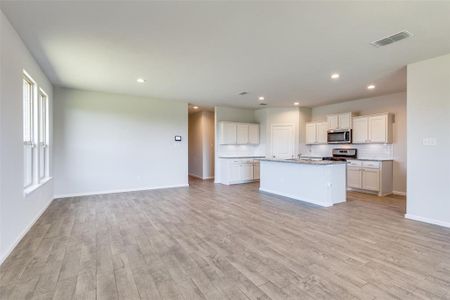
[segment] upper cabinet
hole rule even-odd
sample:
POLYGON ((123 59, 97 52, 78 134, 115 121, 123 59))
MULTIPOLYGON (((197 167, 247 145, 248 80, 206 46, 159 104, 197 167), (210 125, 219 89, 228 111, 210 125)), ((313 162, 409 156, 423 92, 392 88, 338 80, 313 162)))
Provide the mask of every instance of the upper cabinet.
POLYGON ((344 113, 327 115, 328 128, 329 130, 340 129, 351 129, 352 127, 352 114, 353 113, 349 112, 348 113, 344 113))
POLYGON ((249 128, 248 129, 248 143, 251 144, 258 144, 260 143, 259 138, 259 125, 257 124, 248 124, 249 128))
POLYGON ((257 124, 242 123, 232 122, 220 122, 219 128, 220 134, 219 144, 259 144, 259 125, 257 124))
POLYGON ((390 114, 386 113, 384 114, 380 114, 367 116, 355 117, 353 119, 353 143, 392 143, 392 132, 393 116, 390 114))
POLYGON ((328 122, 319 122, 315 123, 307 123, 306 126, 306 134, 305 143, 308 144, 326 144, 327 142, 327 138, 328 122))

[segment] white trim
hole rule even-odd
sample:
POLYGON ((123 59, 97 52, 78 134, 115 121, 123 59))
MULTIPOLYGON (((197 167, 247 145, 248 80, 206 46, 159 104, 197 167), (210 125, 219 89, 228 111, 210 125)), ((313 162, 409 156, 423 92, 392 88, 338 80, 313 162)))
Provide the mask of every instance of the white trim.
POLYGON ((32 221, 22 232, 18 237, 16 240, 5 253, 4 255, 0 257, 0 265, 4 264, 3 263, 13 251, 37 221, 47 209, 50 205, 54 199, 50 199, 50 201, 44 207, 36 216, 32 221))
POLYGON ((197 178, 203 180, 214 179, 214 176, 204 177, 199 176, 194 174, 189 173, 188 175, 192 177, 197 178))
POLYGON ((408 195, 405 193, 407 192, 396 191, 391 192, 395 195, 404 196, 408 195))
POLYGON ((450 222, 442 221, 420 216, 409 214, 405 214, 405 218, 412 220, 423 222, 427 223, 441 226, 445 227, 450 228, 450 222))
POLYGON ((268 193, 281 196, 286 197, 303 202, 304 202, 307 204, 313 204, 324 207, 328 207, 333 206, 328 203, 321 202, 316 200, 308 199, 301 199, 287 193, 281 193, 277 191, 277 192, 270 190, 260 188, 259 190, 262 192, 268 193))
POLYGON ((139 191, 152 190, 161 189, 176 188, 183 187, 187 187, 190 185, 188 184, 182 184, 180 185, 171 185, 165 186, 147 187, 142 188, 126 189, 120 189, 114 190, 98 191, 94 192, 76 193, 69 194, 55 195, 54 198, 55 199, 73 197, 87 196, 96 195, 108 194, 119 193, 132 192, 139 191))

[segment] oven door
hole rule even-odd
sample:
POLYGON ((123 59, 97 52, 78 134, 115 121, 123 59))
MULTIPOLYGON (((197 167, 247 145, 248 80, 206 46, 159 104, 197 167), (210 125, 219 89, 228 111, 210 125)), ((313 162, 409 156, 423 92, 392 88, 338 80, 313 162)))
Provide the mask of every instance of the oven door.
POLYGON ((327 134, 327 142, 330 144, 336 144, 351 143, 351 130, 329 130, 327 134))

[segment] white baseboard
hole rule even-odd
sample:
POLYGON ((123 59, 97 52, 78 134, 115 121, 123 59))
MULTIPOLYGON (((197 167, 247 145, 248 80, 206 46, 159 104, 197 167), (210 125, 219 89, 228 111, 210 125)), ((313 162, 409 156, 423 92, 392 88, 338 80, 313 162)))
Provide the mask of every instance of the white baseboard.
POLYGON ((397 191, 393 191, 393 193, 394 195, 405 196, 407 195, 406 192, 397 191))
POLYGON ((405 214, 405 218, 412 220, 428 223, 430 224, 437 225, 445 227, 450 228, 450 222, 442 221, 420 216, 409 214, 405 214))
POLYGON ((18 237, 15 242, 11 245, 4 255, 0 256, 0 265, 4 264, 3 263, 13 251, 24 237, 29 231, 32 227, 47 209, 50 205, 54 199, 50 199, 50 200, 44 207, 36 216, 32 221, 22 232, 18 237))
POLYGON ((73 197, 87 196, 96 195, 108 194, 119 193, 131 192, 142 191, 150 190, 163 189, 174 188, 187 187, 190 185, 188 184, 183 184, 179 185, 169 185, 165 186, 147 187, 142 188, 126 189, 109 190, 105 191, 88 192, 84 193, 77 193, 67 194, 55 195, 54 197, 55 199, 73 197))

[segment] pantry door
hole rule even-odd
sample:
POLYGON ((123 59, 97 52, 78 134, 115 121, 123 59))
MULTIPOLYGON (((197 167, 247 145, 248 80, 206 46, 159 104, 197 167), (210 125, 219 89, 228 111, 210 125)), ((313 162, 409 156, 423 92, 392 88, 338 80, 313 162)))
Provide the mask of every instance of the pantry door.
POLYGON ((271 126, 271 158, 283 159, 294 158, 294 146, 295 140, 294 135, 295 129, 293 124, 275 124, 271 126))

